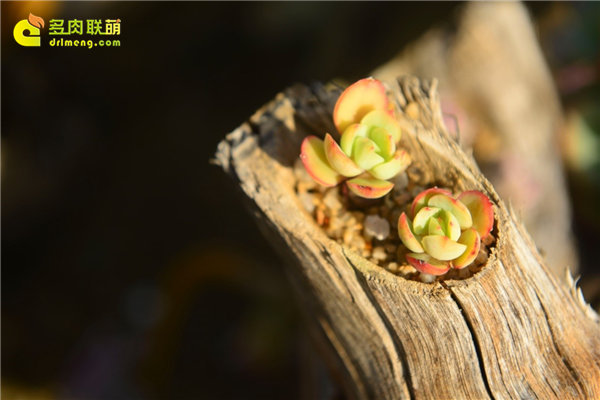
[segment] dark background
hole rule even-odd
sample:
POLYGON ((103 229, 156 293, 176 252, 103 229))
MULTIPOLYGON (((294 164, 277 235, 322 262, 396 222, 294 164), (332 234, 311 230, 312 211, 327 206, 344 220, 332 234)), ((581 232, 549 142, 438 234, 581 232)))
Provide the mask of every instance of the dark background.
MULTIPOLYGON (((352 82, 393 57, 403 46, 456 11, 457 3, 137 3, 56 3, 2 2, 2 395, 20 394, 28 398, 128 399, 153 398, 294 399, 302 391, 302 369, 312 352, 278 258, 243 209, 239 194, 220 169, 208 164, 218 142, 279 91, 295 82, 325 81, 338 77, 352 82), (120 48, 23 48, 12 39, 12 27, 31 12, 44 18, 46 39, 49 19, 121 19, 120 48)), ((592 45, 572 46, 591 40, 578 19, 542 37, 554 73, 578 59, 598 64, 598 38, 592 36, 592 45)), ((565 107, 598 106, 598 81, 562 96, 565 107)), ((597 162, 588 173, 571 180, 574 195, 593 199, 599 176, 597 162)), ((570 3, 565 9, 582 18, 600 14, 598 7, 570 3)), ((582 216, 578 231, 584 243, 599 232, 582 216)), ((551 13, 555 4, 527 4, 536 20, 551 13)))

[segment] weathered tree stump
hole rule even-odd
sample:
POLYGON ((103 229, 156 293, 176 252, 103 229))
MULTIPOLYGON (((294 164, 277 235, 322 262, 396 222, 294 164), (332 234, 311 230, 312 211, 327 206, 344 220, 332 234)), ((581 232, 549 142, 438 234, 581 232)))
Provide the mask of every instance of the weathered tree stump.
POLYGON ((464 153, 448 134, 443 125, 435 82, 422 82, 414 78, 402 78, 392 92, 402 113, 403 144, 415 161, 427 166, 425 173, 456 191, 476 189, 485 192, 495 204, 497 243, 482 271, 465 280, 449 280, 429 284, 403 279, 373 264, 328 238, 301 205, 295 193, 292 166, 298 155, 301 141, 307 135, 335 131, 330 114, 341 90, 330 85, 295 86, 280 94, 219 144, 216 160, 236 181, 264 233, 287 261, 286 267, 314 337, 326 356, 329 365, 349 398, 365 399, 532 398, 600 398, 600 331, 597 314, 589 308, 573 284, 569 288, 550 273, 522 225, 480 172, 471 156, 464 153))

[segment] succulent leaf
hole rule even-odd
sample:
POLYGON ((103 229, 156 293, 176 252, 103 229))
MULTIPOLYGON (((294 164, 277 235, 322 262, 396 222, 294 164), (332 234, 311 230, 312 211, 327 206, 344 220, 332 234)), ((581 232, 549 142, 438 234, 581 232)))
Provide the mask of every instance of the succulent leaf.
POLYGON ((411 216, 415 216, 418 211, 423 207, 428 204, 428 200, 435 194, 444 194, 449 196, 453 195, 449 191, 441 188, 434 187, 426 190, 418 194, 413 201, 411 208, 411 216))
POLYGON ((375 178, 359 176, 359 177, 351 179, 347 181, 348 188, 354 193, 360 197, 373 199, 382 197, 391 191, 393 187, 393 183, 375 178))
POLYGON ((431 217, 438 216, 441 210, 440 208, 434 207, 430 207, 426 206, 419 211, 413 220, 413 230, 417 235, 421 235, 425 234, 428 228, 428 222, 431 217))
POLYGON ((375 109, 364 116, 360 122, 363 124, 374 127, 384 128, 392 137, 394 142, 398 142, 401 137, 401 130, 400 126, 397 121, 394 117, 394 115, 383 109, 375 109))
POLYGON ((443 227, 442 229, 441 219, 439 218, 433 217, 429 219, 427 231, 428 235, 437 235, 444 236, 445 234, 443 227))
POLYGON ((387 130, 383 128, 378 127, 374 127, 369 131, 368 137, 378 146, 380 155, 386 159, 390 158, 394 154, 396 147, 394 140, 387 130))
POLYGON ((463 254, 454 260, 453 261, 453 267, 459 269, 463 268, 469 265, 474 261, 478 254, 480 249, 481 243, 480 237, 477 231, 473 228, 469 228, 463 232, 457 242, 463 244, 467 247, 463 254))
POLYGON ((364 171, 356 165, 343 151, 334 139, 327 132, 324 142, 324 148, 326 157, 331 167, 345 177, 353 177, 360 174, 364 171))
POLYGON ((409 157, 407 163, 407 154, 404 150, 400 150, 395 153, 393 157, 387 161, 380 164, 370 169, 369 172, 376 178, 385 180, 390 179, 406 169, 410 162, 409 157))
POLYGON ((315 136, 308 136, 303 140, 301 147, 301 152, 300 157, 306 170, 311 176, 316 181, 322 185, 328 187, 337 185, 343 178, 343 177, 330 167, 325 154, 324 146, 324 142, 315 136))
POLYGON ((408 253, 406 256, 406 260, 415 268, 420 272, 438 276, 446 273, 450 268, 450 263, 444 261, 438 260, 431 256, 425 253, 415 254, 417 253, 408 253))
POLYGON ((448 211, 454 215, 458 221, 461 229, 466 229, 472 227, 472 220, 471 215, 468 209, 464 204, 459 201, 454 199, 449 196, 442 194, 438 194, 433 196, 428 200, 427 205, 437 207, 448 211))
POLYGON ((403 212, 399 218, 398 227, 398 233, 400 238, 407 248, 413 252, 418 253, 423 253, 424 250, 419 241, 413 233, 412 225, 405 212, 403 212))
POLYGON ((393 115, 386 93, 384 85, 379 81, 372 78, 367 78, 358 81, 347 88, 342 92, 335 106, 333 114, 334 124, 340 133, 344 132, 349 125, 360 122, 366 114, 374 110, 385 110, 389 115, 393 115))
POLYGON ((484 238, 492 231, 494 220, 494 214, 492 204, 488 197, 480 191, 473 190, 464 192, 457 199, 464 204, 470 212, 473 220, 473 226, 482 238, 484 238))
POLYGON ((363 169, 366 170, 373 168, 375 166, 384 162, 384 158, 378 154, 378 148, 376 144, 371 140, 366 138, 358 137, 355 141, 353 152, 353 158, 357 165, 363 169))
POLYGON ((357 137, 366 137, 369 130, 369 127, 365 125, 356 123, 358 124, 353 124, 347 127, 341 137, 340 146, 346 155, 350 157, 352 156, 354 143, 357 137))
POLYGON ((467 247, 466 245, 456 242, 445 236, 431 235, 423 236, 422 243, 423 247, 428 254, 437 259, 444 261, 450 261, 462 255, 465 251, 467 247))
POLYGON ((446 210, 443 210, 441 215, 442 225, 446 236, 453 240, 458 240, 461 234, 461 229, 458 221, 454 215, 450 212, 446 210))

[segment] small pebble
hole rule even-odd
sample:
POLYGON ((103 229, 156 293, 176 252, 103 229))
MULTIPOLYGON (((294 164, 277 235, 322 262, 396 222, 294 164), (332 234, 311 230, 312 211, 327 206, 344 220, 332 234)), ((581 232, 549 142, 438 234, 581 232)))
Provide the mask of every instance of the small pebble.
POLYGON ((356 248, 358 251, 362 253, 366 246, 366 243, 362 236, 353 236, 351 241, 349 245, 352 247, 356 248))
POLYGON ((346 230, 343 234, 343 242, 345 245, 349 245, 352 241, 354 236, 354 231, 350 230, 346 230))
POLYGON ((376 246, 378 247, 373 248, 372 254, 373 258, 379 261, 382 261, 386 259, 388 257, 384 248, 380 246, 376 246))
POLYGON ((385 248, 386 252, 391 253, 389 254, 394 254, 396 251, 397 246, 395 244, 389 243, 387 244, 385 244, 385 248))
POLYGON ((350 226, 349 229, 352 229, 358 232, 362 231, 363 227, 364 226, 360 223, 356 223, 354 226, 350 226))
POLYGON ((330 220, 330 223, 328 228, 327 231, 328 236, 336 240, 342 238, 342 237, 344 233, 343 227, 339 226, 335 221, 337 220, 335 218, 330 220))
POLYGON ((398 270, 398 264, 395 262, 392 262, 388 263, 387 267, 386 267, 389 271, 393 272, 397 272, 398 270))
POLYGON ((377 215, 370 215, 365 218, 364 225, 364 230, 365 234, 369 237, 373 237, 379 240, 383 240, 389 236, 390 232, 390 227, 389 223, 386 219, 382 218, 377 215))
POLYGON ((416 273, 417 271, 415 268, 409 265, 402 265, 398 267, 398 272, 402 274, 403 275, 408 275, 416 273))
POLYGON ((394 183, 393 191, 399 194, 405 191, 409 182, 408 175, 405 170, 404 172, 400 173, 391 179, 390 182, 394 183))
POLYGON ((328 215, 330 216, 330 225, 329 225, 331 229, 336 229, 344 227, 342 221, 336 216, 338 215, 333 215, 329 209, 328 215))
POLYGON ((307 212, 311 214, 314 212, 315 206, 315 197, 313 194, 306 192, 300 192, 298 196, 302 204, 302 205, 307 212))
POLYGON ((436 277, 435 275, 428 274, 424 273, 420 273, 420 280, 425 283, 431 283, 435 281, 436 277))
POLYGON ((338 215, 339 222, 340 221, 343 225, 348 226, 349 224, 349 223, 353 217, 350 213, 344 210, 338 215))
POLYGON ((326 221, 326 216, 322 208, 317 208, 316 213, 316 220, 318 224, 318 225, 322 226, 325 225, 326 221))
POLYGON ((488 257, 487 249, 483 246, 481 246, 480 250, 474 262, 476 264, 478 264, 483 265, 487 263, 488 257))
POLYGON ((335 189, 328 190, 323 199, 323 202, 327 208, 328 207, 335 215, 336 212, 342 208, 342 204, 339 199, 336 189, 335 189))

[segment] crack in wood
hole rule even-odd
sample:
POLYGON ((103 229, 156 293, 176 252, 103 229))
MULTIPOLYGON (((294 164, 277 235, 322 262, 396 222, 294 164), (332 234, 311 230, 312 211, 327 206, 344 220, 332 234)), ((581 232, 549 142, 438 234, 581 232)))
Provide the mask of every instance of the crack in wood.
POLYGON ((474 345, 479 365, 481 376, 490 399, 496 399, 493 395, 485 368, 482 353, 482 349, 471 321, 464 309, 461 302, 458 297, 450 287, 448 287, 446 283, 442 281, 441 284, 449 293, 452 300, 454 301, 461 312, 461 314, 471 335, 472 341, 474 345))
MULTIPOLYGON (((353 269, 357 280, 363 289, 369 300, 383 322, 389 333, 401 363, 402 369, 402 374, 404 378, 409 395, 411 399, 416 399, 415 390, 410 372, 404 347, 398 335, 376 299, 374 298, 370 288, 363 275, 346 254, 345 249, 342 248, 342 252, 348 263, 353 269)), ((388 354, 386 354, 390 369, 393 369, 393 363, 388 354)))

